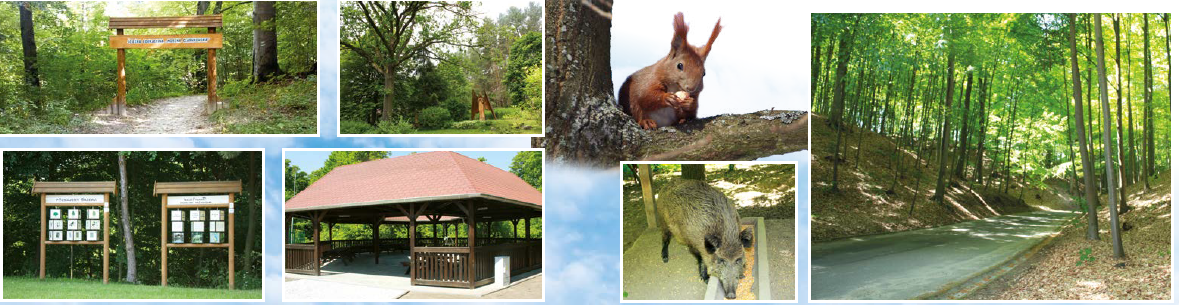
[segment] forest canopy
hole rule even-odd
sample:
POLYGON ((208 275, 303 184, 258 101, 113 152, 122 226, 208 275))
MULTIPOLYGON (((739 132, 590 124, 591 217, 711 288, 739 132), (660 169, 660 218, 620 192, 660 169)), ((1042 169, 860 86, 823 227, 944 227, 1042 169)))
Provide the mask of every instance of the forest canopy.
POLYGON ((539 133, 541 100, 541 40, 542 6, 535 2, 527 2, 527 6, 513 6, 502 12, 487 12, 492 8, 480 2, 384 2, 346 1, 341 3, 341 106, 341 134, 371 133, 396 134, 419 132, 427 133, 539 133), (486 113, 488 121, 477 120, 472 111, 472 95, 487 96, 494 113, 486 113))
MULTIPOLYGON (((1066 14, 812 14, 812 105, 815 112, 828 116, 829 125, 838 130, 853 126, 894 138, 919 156, 945 156, 947 175, 970 181, 982 181, 985 176, 1019 179, 1040 187, 1047 178, 1060 178, 1079 190, 1081 163, 1079 144, 1087 144, 1101 189, 1107 189, 1102 107, 1096 38, 1104 37, 1105 80, 1109 86, 1114 161, 1121 160, 1127 184, 1154 177, 1156 173, 1170 169, 1170 14, 1106 14, 1099 20, 1091 14, 1078 14, 1074 25, 1066 14), (1070 68, 1070 35, 1075 35, 1079 74, 1070 68), (1076 123, 1080 118, 1085 140, 1078 143, 1076 123), (1073 89, 1073 76, 1080 78, 1079 92, 1073 89), (1080 98, 1074 105, 1074 92, 1080 98)), ((846 138, 839 146, 855 139, 846 138)))

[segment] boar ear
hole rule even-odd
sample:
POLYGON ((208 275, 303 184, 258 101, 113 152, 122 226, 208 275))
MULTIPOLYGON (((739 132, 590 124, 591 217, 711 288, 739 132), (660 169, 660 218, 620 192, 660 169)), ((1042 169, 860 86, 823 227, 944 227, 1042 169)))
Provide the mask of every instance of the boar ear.
POLYGON ((704 241, 705 249, 708 254, 714 254, 719 247, 721 241, 719 237, 715 235, 709 235, 705 236, 704 241))
POLYGON ((753 239, 753 233, 751 228, 744 228, 740 233, 740 239, 742 243, 743 247, 748 248, 752 247, 753 239))

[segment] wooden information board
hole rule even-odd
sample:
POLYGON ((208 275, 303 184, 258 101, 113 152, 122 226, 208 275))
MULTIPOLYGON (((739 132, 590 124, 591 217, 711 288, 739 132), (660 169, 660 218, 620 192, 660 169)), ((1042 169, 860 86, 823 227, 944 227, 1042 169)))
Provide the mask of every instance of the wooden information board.
POLYGON ((163 35, 122 35, 110 36, 110 44, 112 48, 123 49, 129 48, 140 49, 175 48, 200 49, 218 49, 222 48, 222 36, 219 32, 212 34, 163 35))
POLYGON ((115 181, 89 182, 46 182, 38 181, 34 183, 32 192, 40 195, 40 247, 39 278, 46 279, 46 245, 101 245, 103 260, 103 284, 109 283, 109 200, 111 195, 116 193, 115 181))
POLYGON ((168 249, 173 248, 226 248, 228 252, 228 283, 231 290, 235 289, 234 238, 234 195, 241 192, 241 181, 212 181, 208 182, 156 182, 153 193, 161 198, 161 286, 167 286, 168 266, 168 249))

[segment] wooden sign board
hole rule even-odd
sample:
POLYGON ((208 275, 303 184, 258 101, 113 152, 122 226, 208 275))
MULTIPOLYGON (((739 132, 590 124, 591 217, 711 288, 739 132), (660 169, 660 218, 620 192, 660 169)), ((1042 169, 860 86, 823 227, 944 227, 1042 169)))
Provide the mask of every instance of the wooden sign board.
POLYGON ((171 196, 167 197, 167 205, 211 205, 230 204, 231 202, 228 195, 209 195, 207 196, 171 196))
POLYGON ((96 204, 100 204, 105 202, 105 196, 100 194, 63 195, 51 195, 47 194, 45 199, 47 204, 77 204, 81 203, 96 204))
POLYGON ((222 34, 218 33, 212 33, 208 34, 161 35, 118 35, 110 36, 110 44, 112 48, 119 49, 145 49, 168 48, 207 49, 218 49, 222 48, 222 34))

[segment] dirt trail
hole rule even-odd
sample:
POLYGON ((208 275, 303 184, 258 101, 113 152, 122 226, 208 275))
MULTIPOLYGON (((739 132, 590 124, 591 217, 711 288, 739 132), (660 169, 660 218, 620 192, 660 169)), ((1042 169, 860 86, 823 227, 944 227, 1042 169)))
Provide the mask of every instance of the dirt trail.
POLYGON ((202 134, 215 133, 216 129, 214 124, 208 121, 208 117, 202 113, 206 99, 206 95, 192 95, 156 100, 149 104, 128 108, 125 116, 121 117, 106 114, 104 109, 92 113, 92 122, 79 130, 78 133, 95 134, 202 134))

